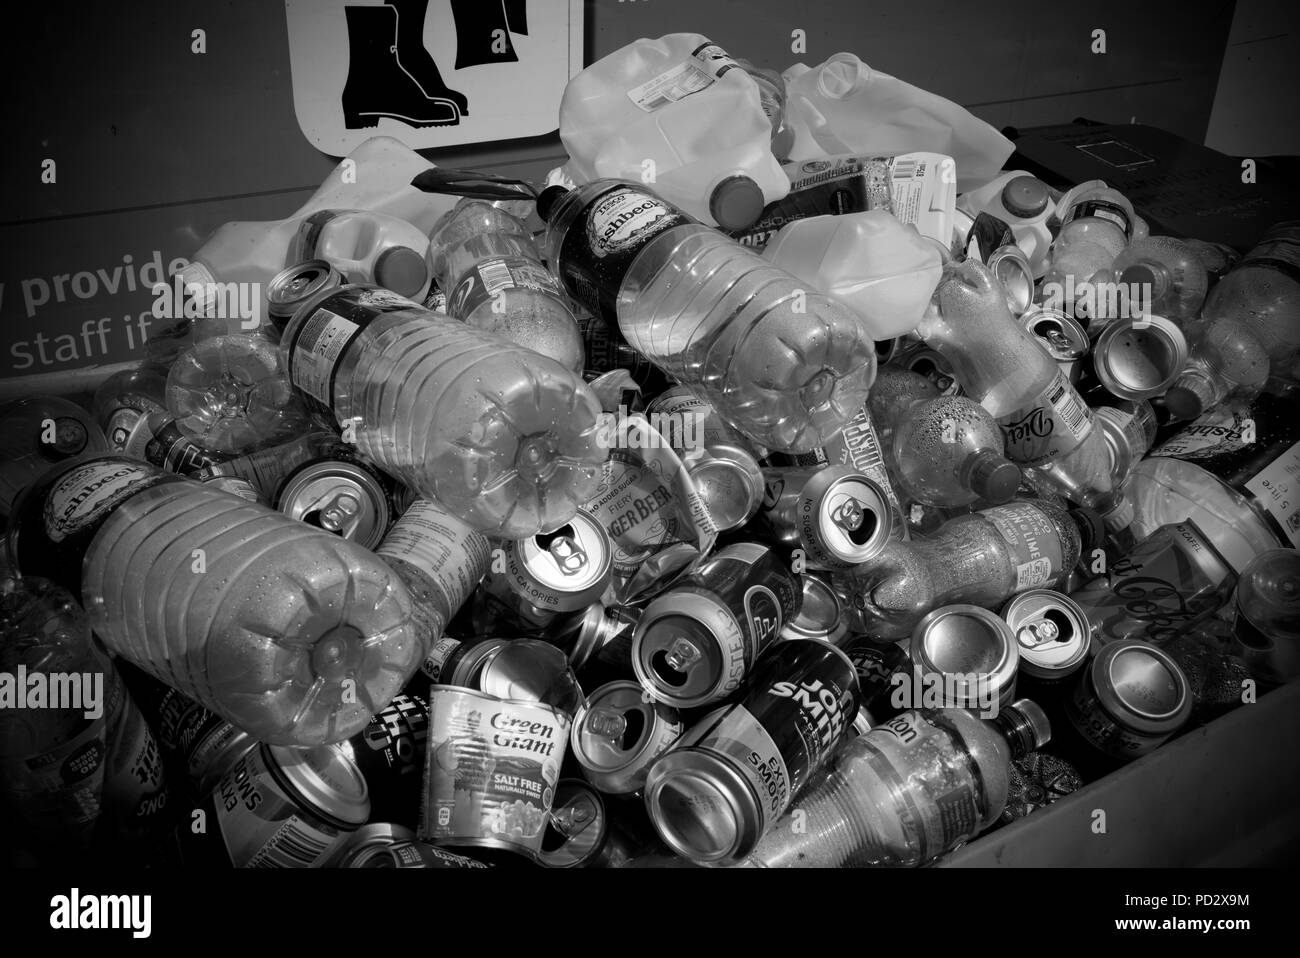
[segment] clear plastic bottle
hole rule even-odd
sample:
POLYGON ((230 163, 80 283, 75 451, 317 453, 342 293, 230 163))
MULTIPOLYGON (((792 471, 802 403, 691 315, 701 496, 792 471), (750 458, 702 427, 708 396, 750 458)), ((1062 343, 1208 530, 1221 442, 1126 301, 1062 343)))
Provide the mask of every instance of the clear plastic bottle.
POLYGON ((1194 249, 1176 238, 1165 236, 1148 236, 1134 241, 1117 256, 1112 267, 1119 283, 1135 286, 1139 293, 1138 300, 1129 299, 1132 307, 1161 316, 1181 325, 1197 317, 1205 300, 1208 287, 1208 276, 1200 257, 1194 249))
POLYGON ((1019 500, 948 520, 927 538, 905 542, 889 541, 877 558, 837 577, 858 620, 856 630, 891 640, 907 638, 921 618, 935 608, 956 603, 967 603, 995 609, 1013 594, 1032 588, 1053 588, 1065 581, 1078 560, 1082 543, 1078 526, 1065 508, 1044 500, 1019 500))
POLYGON ((1005 458, 1003 436, 996 422, 981 405, 965 397, 943 397, 919 403, 910 409, 894 435, 892 453, 904 493, 925 505, 950 507, 963 506, 982 499, 988 504, 1000 504, 1012 498, 1021 483, 1021 470, 1005 458))
POLYGON ((430 279, 426 258, 429 236, 413 224, 394 216, 371 211, 326 209, 314 212, 303 219, 289 245, 285 260, 285 266, 317 259, 323 259, 339 270, 347 282, 374 283, 413 299, 422 299, 428 292, 430 279))
POLYGON ((1090 314, 1086 283, 1093 287, 1114 281, 1114 262, 1135 235, 1135 214, 1129 201, 1118 191, 1108 188, 1102 180, 1080 183, 1057 202, 1057 210, 1062 224, 1051 246, 1043 286, 1044 302, 1065 310, 1073 318, 1086 318, 1096 323, 1112 317, 1090 314))
POLYGON ((143 416, 166 410, 166 386, 167 368, 147 363, 142 363, 132 368, 122 370, 107 378, 94 393, 91 409, 94 419, 105 433, 112 451, 121 452, 133 427, 143 416))
POLYGON ((236 455, 281 442, 309 428, 309 412, 281 370, 276 344, 260 334, 230 334, 203 340, 182 353, 169 370, 167 381, 167 406, 182 431, 209 450, 236 455))
POLYGON ((585 358, 583 339, 567 298, 554 277, 542 264, 535 245, 521 222, 505 211, 486 202, 465 198, 440 221, 430 238, 429 257, 440 287, 447 294, 447 313, 471 326, 553 358, 566 368, 581 373, 585 358))
POLYGON ((551 186, 539 197, 538 212, 547 223, 546 244, 548 259, 575 298, 592 311, 617 322, 629 344, 671 376, 701 392, 728 421, 760 445, 780 452, 805 452, 826 442, 860 410, 875 375, 876 348, 860 319, 845 305, 815 290, 714 229, 694 221, 637 183, 602 179, 569 192, 551 186))
POLYGON ((582 379, 553 360, 430 311, 385 290, 356 284, 313 294, 300 305, 285 330, 280 346, 283 363, 296 387, 343 424, 353 426, 358 452, 426 498, 435 498, 478 531, 514 540, 557 528, 572 518, 597 487, 606 453, 599 443, 601 405, 582 379))
POLYGON ((879 368, 869 396, 869 408, 872 419, 876 426, 882 449, 889 450, 893 448, 893 440, 898 424, 902 422, 905 411, 920 402, 940 398, 943 394, 933 380, 913 371, 891 364, 887 364, 879 368))
POLYGON ((1093 411, 1097 426, 1102 432, 1111 452, 1112 470, 1112 482, 1116 488, 1122 485, 1132 466, 1143 458, 1154 441, 1158 426, 1156 414, 1150 402, 1143 400, 1119 400, 1112 406, 1095 407, 1093 411))
POLYGON ((109 452, 109 444, 102 430, 84 409, 72 401, 56 396, 37 395, 29 398, 13 400, 0 406, 0 517, 6 514, 22 489, 55 464, 83 454, 109 452))
POLYGON ((1300 220, 1275 225, 1214 288, 1205 302, 1203 313, 1206 320, 1239 319, 1265 348, 1269 356, 1280 368, 1300 350, 1300 269, 1300 220))
POLYGON ((1044 710, 1026 698, 1005 707, 990 721, 964 709, 911 710, 844 743, 830 760, 830 771, 795 800, 791 811, 768 831, 745 864, 760 867, 913 867, 928 863, 980 834, 998 819, 1006 804, 1014 761, 1050 742, 1051 728, 1044 710))
POLYGON ((18 499, 8 531, 9 556, 24 574, 45 576, 80 596, 93 629, 112 651, 266 743, 305 745, 342 741, 361 730, 374 712, 387 704, 418 668, 424 652, 411 619, 411 601, 405 586, 387 565, 359 545, 240 498, 119 455, 78 460, 47 473, 18 499))
POLYGON ((1239 319, 1225 318, 1210 323, 1199 340, 1192 348, 1188 363, 1179 377, 1164 394, 1163 403, 1172 420, 1191 420, 1216 407, 1231 396, 1248 397, 1258 393, 1269 379, 1270 361, 1265 347, 1239 319))

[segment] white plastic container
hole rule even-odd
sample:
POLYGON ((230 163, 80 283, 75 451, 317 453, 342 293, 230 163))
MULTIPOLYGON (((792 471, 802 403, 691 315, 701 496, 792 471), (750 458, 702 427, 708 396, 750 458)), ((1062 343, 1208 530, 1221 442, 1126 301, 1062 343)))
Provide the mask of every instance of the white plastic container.
POLYGON ((1025 254, 1035 277, 1041 276, 1045 270, 1052 236, 1048 222, 1057 209, 1046 184, 1024 171, 1009 171, 997 177, 986 185, 962 195, 957 199, 957 208, 974 218, 981 212, 986 212, 1003 221, 1011 228, 1017 244, 1025 254))
POLYGON ((430 237, 416 226, 398 217, 372 211, 326 209, 311 214, 301 222, 287 253, 285 267, 316 259, 325 260, 338 269, 348 283, 374 283, 406 297, 421 300, 427 294, 431 279, 426 259, 430 237))

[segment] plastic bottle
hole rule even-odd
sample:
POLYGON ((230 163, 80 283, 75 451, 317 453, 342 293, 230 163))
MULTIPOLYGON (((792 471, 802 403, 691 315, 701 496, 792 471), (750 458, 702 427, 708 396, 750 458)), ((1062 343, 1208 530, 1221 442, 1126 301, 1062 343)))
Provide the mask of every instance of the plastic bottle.
POLYGON ((784 163, 788 157, 794 141, 794 132, 785 119, 787 98, 786 83, 782 74, 776 70, 761 67, 746 59, 737 57, 735 62, 750 75, 758 85, 761 105, 772 129, 771 149, 778 162, 784 163))
MULTIPOLYGON (((1000 285, 985 265, 970 260, 947 265, 931 306, 917 332, 948 361, 964 389, 999 421, 1005 438, 1005 455, 1011 461, 1038 469, 1054 488, 1077 504, 1111 512, 1122 506, 1111 482, 1112 465, 1104 437, 1094 426, 1092 413, 1061 368, 1033 335, 1013 320, 1000 285)), ((1123 512, 1116 512, 1115 522, 1122 521, 1123 512)))
POLYGON ((568 81, 560 107, 560 138, 570 158, 559 174, 562 180, 580 185, 606 178, 622 178, 652 183, 657 193, 698 220, 725 229, 740 230, 755 222, 765 205, 786 196, 790 184, 772 151, 773 130, 756 79, 718 46, 699 34, 675 33, 656 40, 640 39, 602 58, 568 81))
POLYGON ((1270 369, 1269 357, 1265 348, 1239 319, 1225 318, 1211 322, 1191 351, 1188 363, 1179 377, 1163 395, 1163 404, 1173 420, 1191 420, 1216 407, 1231 396, 1249 397, 1259 392, 1268 380, 1270 369))
POLYGON ((1002 709, 996 719, 984 720, 964 709, 911 710, 844 743, 830 759, 830 773, 803 793, 794 810, 770 829, 745 864, 760 867, 914 867, 931 861, 980 834, 998 819, 1006 805, 1013 761, 1050 742, 1052 729, 1041 707, 1022 698, 1002 709))
POLYGON ((1066 310, 1070 317, 1102 321, 1111 317, 1090 314, 1086 284, 1093 287, 1114 281, 1114 262, 1135 235, 1135 215, 1129 201, 1118 191, 1108 188, 1103 181, 1095 180, 1080 184, 1063 196, 1056 204, 1061 226, 1051 246, 1043 283, 1044 303, 1066 310))
POLYGON ((1263 344, 1271 360, 1280 367, 1300 350, 1300 322, 1296 318, 1300 311, 1300 221, 1293 220, 1275 225, 1214 288, 1205 302, 1203 313, 1206 320, 1237 319, 1263 344))
POLYGON ((37 395, 0 404, 0 517, 8 513, 15 499, 24 487, 56 464, 80 455, 109 451, 109 444, 101 429, 84 409, 72 401, 56 396, 37 395))
POLYGON ((1003 456, 1003 436, 997 424, 984 408, 966 397, 944 397, 922 402, 910 408, 894 435, 892 453, 903 491, 916 501, 933 506, 956 507, 983 500, 988 504, 1000 504, 1012 498, 1021 483, 1021 470, 1003 456))
POLYGON ((429 246, 429 259, 441 289, 447 293, 447 313, 471 326, 496 335, 558 361, 563 367, 581 373, 585 357, 582 335, 562 288, 541 262, 536 246, 520 221, 503 210, 479 200, 464 199, 436 225, 429 246))
POLYGON ((99 386, 93 397, 91 409, 93 417, 106 436, 112 451, 121 452, 136 422, 149 414, 166 410, 166 368, 147 363, 142 363, 137 366, 114 373, 99 386))
POLYGON ((957 208, 974 218, 982 211, 991 214, 1011 228, 1016 243, 1026 255, 1034 276, 1041 276, 1045 270, 1048 252, 1053 238, 1049 223, 1056 210, 1049 187, 1039 179, 1023 171, 1009 171, 998 176, 985 185, 961 195, 957 200, 957 208))
POLYGON ((921 402, 939 398, 943 395, 934 381, 920 374, 890 363, 880 367, 869 396, 869 406, 871 417, 877 429, 882 449, 892 450, 897 425, 902 422, 904 411, 921 402))
POLYGON ((313 294, 300 304, 286 328, 280 344, 282 362, 295 386, 346 428, 353 427, 358 452, 426 498, 435 498, 479 532, 515 539, 554 529, 572 518, 597 487, 606 451, 599 445, 599 402, 580 378, 551 359, 425 309, 384 289, 350 285, 313 294))
POLYGON ((413 299, 422 299, 428 292, 430 280, 426 259, 429 236, 414 225, 397 217, 373 211, 327 209, 314 212, 301 221, 286 254, 285 266, 316 259, 324 259, 341 272, 347 282, 373 283, 413 299))
POLYGON ((413 674, 425 654, 412 623, 410 594, 391 569, 359 545, 240 498, 120 455, 77 460, 47 473, 16 502, 6 541, 12 561, 26 574, 46 576, 81 598, 93 629, 111 650, 265 743, 298 746, 341 741, 361 730, 374 712, 387 704, 413 674))
POLYGON ((309 413, 280 368, 276 344, 260 334, 231 334, 203 340, 181 354, 168 372, 166 394, 168 411, 175 417, 181 430, 209 450, 237 455, 283 441, 309 428, 309 413))
POLYGON ((935 608, 956 603, 968 603, 994 609, 1015 593, 1032 588, 1053 588, 1062 583, 1077 563, 1081 546, 1080 531, 1065 508, 1044 500, 1019 500, 948 520, 926 539, 887 543, 879 558, 837 577, 860 621, 856 630, 892 640, 908 637, 919 620, 935 608))
POLYGON ((1143 400, 1118 400, 1114 406, 1101 406, 1093 409, 1096 426, 1101 430, 1110 450, 1112 466, 1112 484, 1117 488, 1121 486, 1133 465, 1140 461, 1151 447, 1158 428, 1156 414, 1150 402, 1143 400))
POLYGON ((1117 256, 1112 265, 1117 281, 1139 291, 1138 299, 1130 298, 1130 304, 1144 313, 1154 313, 1181 325, 1196 318, 1204 302, 1208 288, 1208 278, 1204 265, 1194 249, 1178 239, 1166 236, 1148 236, 1134 241, 1117 256))
POLYGON ((905 226, 883 209, 865 212, 809 217, 785 225, 762 251, 765 259, 818 289, 837 298, 855 311, 873 340, 884 340, 909 333, 921 319, 943 269, 939 249, 919 234, 914 227, 905 226))
POLYGON ((545 252, 571 294, 588 308, 617 323, 629 344, 669 375, 696 389, 735 427, 768 450, 806 452, 834 435, 861 407, 875 375, 876 349, 861 321, 848 307, 817 291, 717 231, 698 223, 636 183, 600 180, 570 192, 550 186, 538 200, 538 213, 548 223, 545 252))

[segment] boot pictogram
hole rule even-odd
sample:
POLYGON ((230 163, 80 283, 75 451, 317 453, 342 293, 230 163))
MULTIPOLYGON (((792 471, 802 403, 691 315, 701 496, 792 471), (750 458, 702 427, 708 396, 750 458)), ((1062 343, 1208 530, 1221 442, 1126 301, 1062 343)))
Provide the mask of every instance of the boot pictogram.
POLYGON ((467 97, 447 87, 436 62, 424 44, 423 35, 428 4, 428 0, 386 0, 387 4, 397 10, 396 52, 398 61, 404 70, 418 83, 425 95, 433 99, 449 99, 455 103, 461 116, 469 116, 467 97))
MULTIPOLYGON (((450 0, 457 37, 456 70, 491 63, 519 62, 510 35, 514 23, 521 23, 527 27, 521 4, 511 6, 512 15, 508 16, 505 0, 450 0)), ((522 34, 527 30, 517 30, 522 34)))

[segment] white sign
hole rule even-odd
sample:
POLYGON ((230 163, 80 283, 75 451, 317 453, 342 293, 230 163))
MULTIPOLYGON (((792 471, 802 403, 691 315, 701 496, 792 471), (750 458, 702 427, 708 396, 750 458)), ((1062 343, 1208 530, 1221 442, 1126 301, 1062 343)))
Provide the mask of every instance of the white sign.
POLYGON ((291 71, 296 117, 305 136, 319 151, 343 157, 370 136, 391 135, 416 150, 543 135, 557 129, 560 100, 568 80, 582 70, 583 3, 579 0, 366 0, 286 0, 291 71))

